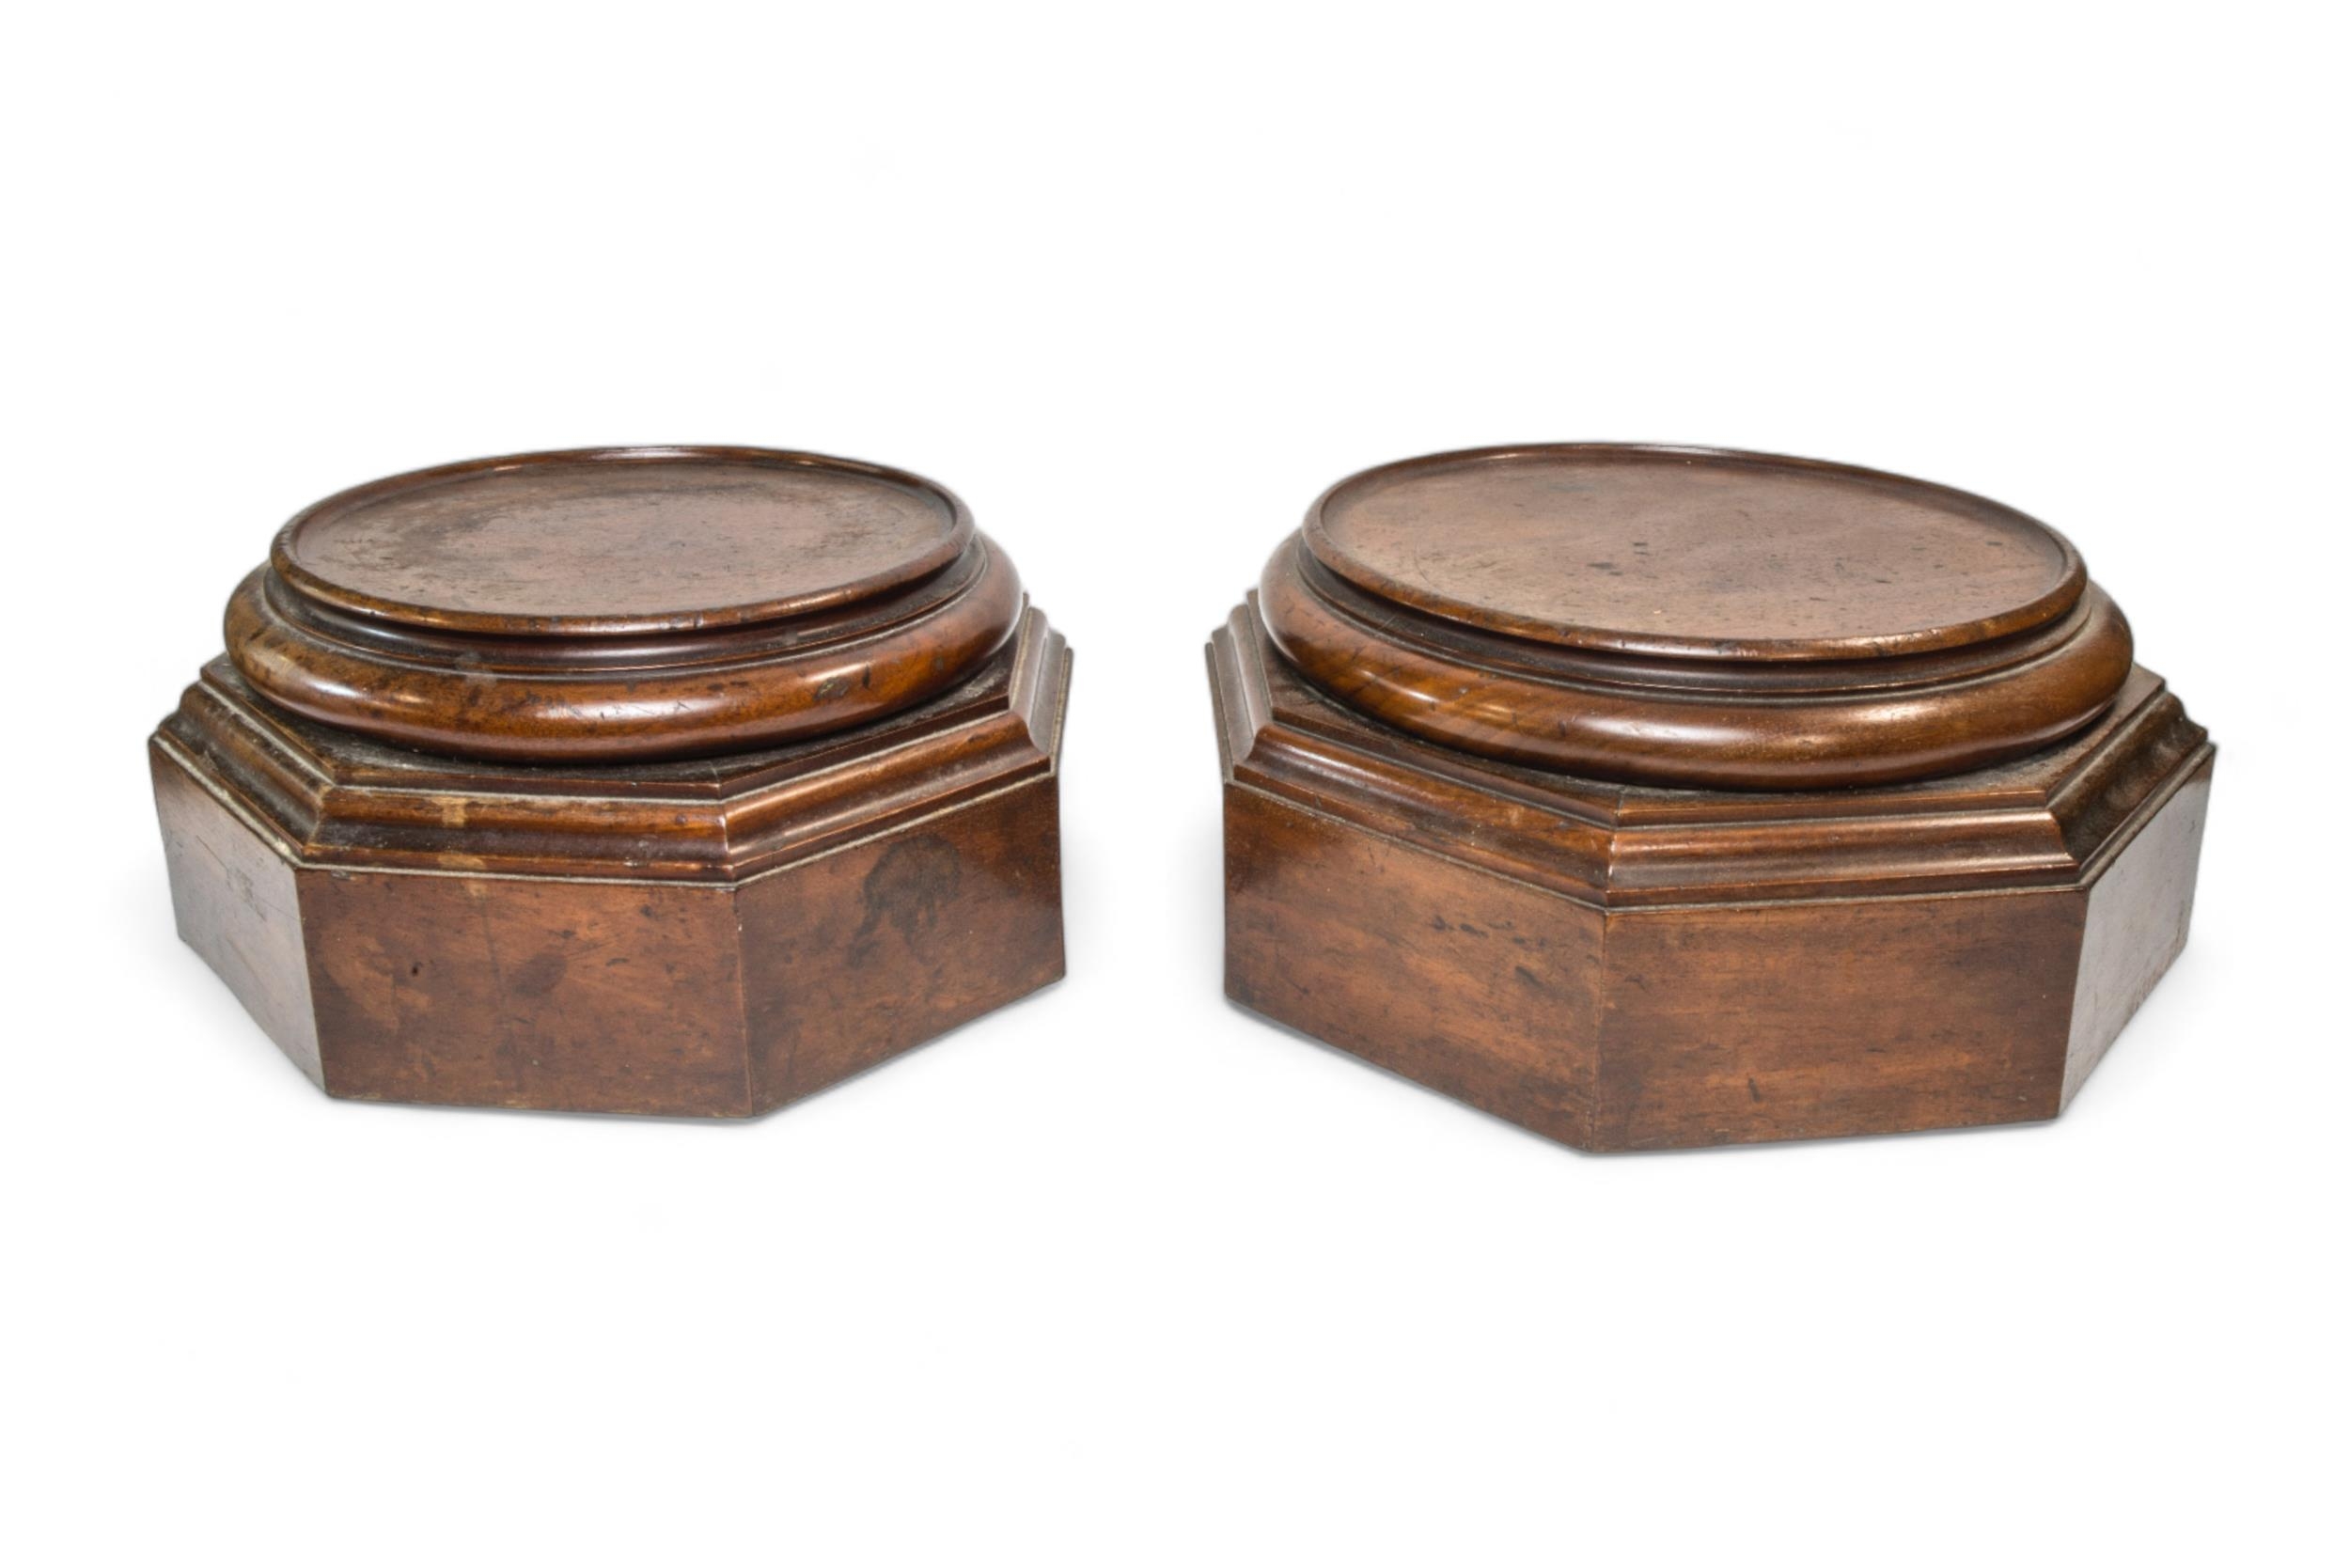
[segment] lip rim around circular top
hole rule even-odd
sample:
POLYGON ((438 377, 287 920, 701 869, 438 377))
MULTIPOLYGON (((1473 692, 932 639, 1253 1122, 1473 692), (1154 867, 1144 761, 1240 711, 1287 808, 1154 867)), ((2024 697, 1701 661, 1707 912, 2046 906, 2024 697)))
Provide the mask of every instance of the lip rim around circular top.
POLYGON ((1425 615, 1474 629, 1576 650, 1714 661, 1799 661, 1867 658, 1936 651, 1997 640, 2041 627, 2071 612, 2090 585, 2082 556, 2060 531, 2015 509, 1966 491, 1863 466, 1738 449, 1666 444, 1596 442, 1516 444, 1438 452, 1371 467, 1338 481, 1315 498, 1300 530, 1305 548, 1320 564, 1362 590, 1425 615), (1931 504, 1945 505, 2048 540, 2060 555, 2059 581, 2044 593, 1990 617, 1927 628, 1838 636, 1696 636, 1667 632, 1567 624, 1514 613, 1411 584, 1351 557, 1329 531, 1328 521, 1349 493, 1420 473, 1480 463, 1562 457, 1606 461, 1666 458, 1852 481, 1931 504))
POLYGON ((886 594, 933 575, 960 558, 971 546, 977 531, 971 512, 959 496, 943 485, 902 469, 820 453, 744 446, 650 445, 569 448, 474 459, 397 474, 337 493, 300 510, 276 533, 268 555, 270 570, 297 593, 332 609, 367 619, 432 631, 499 636, 610 637, 656 635, 761 624, 837 608, 886 594), (943 508, 947 525, 937 542, 900 563, 846 584, 730 605, 631 614, 540 614, 457 609, 379 596, 321 576, 297 558, 304 531, 399 494, 527 467, 658 463, 734 463, 812 469, 874 480, 913 493, 943 508))

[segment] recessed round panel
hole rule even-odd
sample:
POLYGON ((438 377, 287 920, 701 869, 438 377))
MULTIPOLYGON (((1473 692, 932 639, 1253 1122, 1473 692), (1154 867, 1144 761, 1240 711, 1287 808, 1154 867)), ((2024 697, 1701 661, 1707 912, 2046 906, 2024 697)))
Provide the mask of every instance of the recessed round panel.
POLYGON ((623 448, 459 464, 382 481, 334 496, 296 517, 280 537, 273 558, 280 576, 306 595, 346 611, 417 626, 482 632, 620 635, 746 624, 852 603, 919 578, 954 561, 971 539, 971 523, 952 496, 907 474, 814 455, 720 448, 623 448))
POLYGON ((1778 789, 1872 785, 1954 773, 2030 752, 2076 732, 2107 709, 2132 666, 2129 627, 2063 538, 2015 510, 1962 492, 1879 472, 1799 459, 1681 447, 1567 445, 1446 453, 1375 468, 1332 487, 1266 566, 1258 609, 1274 648, 1314 687, 1355 711, 1448 748, 1589 777, 1694 788, 1778 789))
POLYGON ((963 683, 1011 636, 1023 612, 1018 575, 949 491, 901 470, 801 452, 739 447, 633 447, 556 452, 481 460, 387 478, 309 507, 278 533, 269 562, 232 595, 225 626, 231 660, 262 698, 316 721, 431 752, 529 762, 645 759, 746 751, 854 728, 918 705, 963 683))
POLYGON ((1321 563, 1371 594, 1467 625, 1570 647, 1691 657, 1829 659, 1960 647, 2039 626, 2069 610, 2087 584, 2080 559, 2061 537, 2019 511, 1959 491, 1872 471, 1794 459, 1668 447, 1559 446, 1449 454, 1377 468, 1335 486, 1308 515, 1305 544, 1321 563))

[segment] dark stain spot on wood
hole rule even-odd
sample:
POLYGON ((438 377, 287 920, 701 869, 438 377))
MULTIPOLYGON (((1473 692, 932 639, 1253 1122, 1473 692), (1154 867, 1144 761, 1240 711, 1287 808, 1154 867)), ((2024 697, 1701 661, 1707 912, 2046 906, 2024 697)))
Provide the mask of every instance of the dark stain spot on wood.
POLYGON ((542 996, 552 992, 567 971, 568 963, 560 954, 549 951, 537 954, 514 971, 510 980, 511 989, 519 996, 542 996))
POLYGON ((864 917, 854 941, 868 943, 886 922, 909 944, 936 926, 939 906, 951 902, 960 891, 962 870, 960 855, 950 842, 933 835, 922 835, 890 846, 865 879, 862 889, 864 917))

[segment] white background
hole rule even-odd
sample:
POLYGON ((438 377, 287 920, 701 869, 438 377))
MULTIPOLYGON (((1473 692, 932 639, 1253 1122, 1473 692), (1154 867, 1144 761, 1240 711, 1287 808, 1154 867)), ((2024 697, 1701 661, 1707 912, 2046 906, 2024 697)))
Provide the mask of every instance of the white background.
POLYGON ((2342 1560, 2341 621, 2343 614, 2343 38, 2332 8, 1478 7, 49 8, 11 23, 5 55, 11 666, 4 1387, 1 1545, 16 1562, 1227 1562, 2342 1560), (1983 491, 2066 530, 2222 749, 2192 945, 2061 1122, 2009 1130, 1653 1156, 1580 1156, 1257 1022, 1219 997, 1218 780, 1199 647, 1323 485, 1368 463, 1459 445, 1581 437, 1725 444, 1865 463, 1983 491), (289 512, 350 482, 492 451, 627 442, 739 442, 824 449, 911 467, 960 491, 1078 651, 1064 781, 1070 980, 858 1081, 759 1122, 722 1125, 364 1106, 320 1096, 174 936, 141 745, 218 640, 221 602, 289 512))

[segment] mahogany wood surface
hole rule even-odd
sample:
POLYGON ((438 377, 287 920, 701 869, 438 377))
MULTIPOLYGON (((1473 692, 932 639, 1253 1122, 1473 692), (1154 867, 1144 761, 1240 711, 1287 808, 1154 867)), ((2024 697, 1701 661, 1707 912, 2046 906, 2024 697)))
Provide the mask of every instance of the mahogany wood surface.
POLYGON ((280 706, 339 728, 446 754, 531 761, 709 754, 766 745, 864 723, 919 702, 964 676, 1010 635, 1023 601, 1017 573, 949 491, 907 474, 845 460, 739 447, 642 447, 550 453, 462 463, 377 481, 322 501, 295 517, 230 602, 225 629, 230 656, 254 688, 280 706))
POLYGON ((1761 789, 1876 783, 1950 773, 2035 750, 2084 727, 2109 704, 2132 665, 2129 627, 2064 540, 2017 511, 1936 486, 1838 465, 1687 448, 1571 446, 1485 450, 1390 465, 1335 486, 1275 554, 1260 584, 1264 620, 1282 654, 1320 687, 1366 713, 1445 745, 1588 776, 1761 789))
POLYGON ((1307 549, 1324 565, 1374 595, 1479 627, 1571 647, 1711 658, 1821 659, 1922 651, 1980 642, 2045 623, 2078 599, 2088 580, 2080 557, 2060 535, 2015 510, 1958 491, 1846 465, 1708 448, 1590 444, 1496 448, 1404 461, 1344 480, 1313 504, 1301 532, 1307 549))
POLYGON ((1384 469, 1328 492, 1209 648, 1226 786, 1227 992, 1251 1009, 1577 1148, 1628 1150, 1912 1130, 2051 1118, 2067 1103, 2185 941, 2215 750, 2160 679, 2131 664, 2127 628, 2064 542, 2019 513, 1933 486, 1829 465, 1669 448, 1551 447, 1446 455, 1384 469), (1838 568, 1910 560, 1900 534, 1918 527, 1931 547, 1905 591, 1882 604, 1838 568), (1623 612, 1648 594, 1690 599, 1691 614, 1656 616, 1633 650, 1623 612), (1684 552, 1619 577, 1596 567, 1639 540, 1684 552), (1842 613, 1773 602, 1765 583, 1834 587, 1842 613))
POLYGON ((271 568, 308 596, 357 614, 406 624, 493 634, 607 635, 698 630, 787 618, 861 600, 932 573, 960 557, 975 531, 967 512, 951 494, 911 476, 837 459, 744 448, 636 447, 583 450, 463 463, 376 481, 317 503, 288 523, 272 548, 271 568))
POLYGON ((231 654, 211 664, 150 742, 156 790, 180 928, 291 1058, 333 1095, 363 1099, 698 1116, 755 1115, 822 1088, 1058 979, 1062 969, 1057 778, 1070 656, 1041 613, 1022 606, 1010 565, 945 491, 890 471, 799 454, 655 448, 488 461, 365 486, 298 517, 230 612, 231 654), (587 723, 542 705, 592 691, 676 689, 757 690, 721 725, 690 700, 613 698, 587 723), (334 646, 271 664, 261 596, 332 626, 334 646), (326 702, 293 701, 263 680, 293 666, 317 679, 326 702), (477 723, 499 744, 419 749, 406 742, 477 723), (307 571, 345 598, 330 609, 293 581, 307 571), (985 631, 953 634, 954 618, 979 605, 985 631), (742 718, 781 710, 807 722, 778 727, 742 718), (417 725, 369 724, 376 713, 421 712, 417 725), (829 690, 821 669, 873 674, 829 690), (766 737, 713 752, 713 738, 766 737), (320 519, 349 531, 322 545, 320 519), (479 617, 521 618, 494 633, 479 617))

